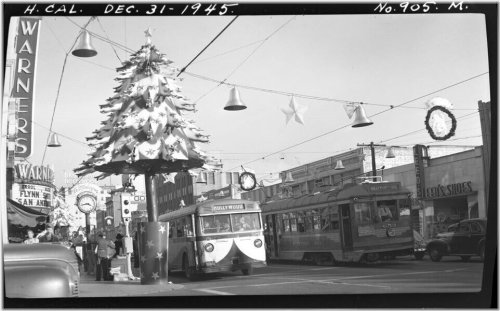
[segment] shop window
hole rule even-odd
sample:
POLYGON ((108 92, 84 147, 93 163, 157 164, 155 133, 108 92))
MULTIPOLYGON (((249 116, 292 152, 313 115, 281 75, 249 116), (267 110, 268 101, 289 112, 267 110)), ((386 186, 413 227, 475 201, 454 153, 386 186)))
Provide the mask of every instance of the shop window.
POLYGON ((184 232, 186 236, 193 236, 193 229, 192 225, 191 216, 187 216, 186 215, 185 220, 184 232))
POLYGON ((176 229, 176 224, 174 220, 170 220, 172 221, 169 221, 169 238, 173 238, 174 237, 175 227, 176 229))
POLYGON ((282 216, 283 222, 282 220, 283 226, 283 231, 285 232, 289 232, 290 230, 290 224, 289 220, 288 215, 289 214, 286 213, 282 214, 282 216))
POLYGON ((178 219, 176 222, 176 227, 177 237, 183 237, 184 235, 184 228, 186 225, 186 223, 185 218, 181 218, 183 219, 178 219))

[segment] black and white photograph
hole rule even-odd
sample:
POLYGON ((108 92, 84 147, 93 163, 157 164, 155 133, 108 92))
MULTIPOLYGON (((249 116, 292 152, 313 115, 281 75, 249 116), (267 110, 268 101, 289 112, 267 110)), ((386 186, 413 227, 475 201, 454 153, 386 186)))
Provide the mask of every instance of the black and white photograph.
POLYGON ((57 308, 344 308, 497 308, 497 153, 498 3, 465 1, 331 2, 122 2, 8 2, 3 2, 3 97, 1 106, 0 191, 2 307, 57 308))

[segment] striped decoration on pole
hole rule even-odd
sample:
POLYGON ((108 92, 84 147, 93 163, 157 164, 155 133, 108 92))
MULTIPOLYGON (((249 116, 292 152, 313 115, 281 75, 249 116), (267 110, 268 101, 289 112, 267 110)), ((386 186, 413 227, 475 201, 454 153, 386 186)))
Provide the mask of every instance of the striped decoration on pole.
POLYGON ((166 283, 168 280, 168 268, 167 264, 168 252, 168 237, 169 227, 167 222, 142 222, 138 224, 138 244, 140 265, 141 275, 140 273, 141 284, 157 284, 166 283))

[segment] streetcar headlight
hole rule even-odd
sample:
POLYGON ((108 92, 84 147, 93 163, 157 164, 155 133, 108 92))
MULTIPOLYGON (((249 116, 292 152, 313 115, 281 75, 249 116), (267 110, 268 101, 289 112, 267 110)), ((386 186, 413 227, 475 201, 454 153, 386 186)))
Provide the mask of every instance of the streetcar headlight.
POLYGON ((204 247, 205 251, 210 252, 211 252, 215 249, 214 248, 213 244, 209 243, 207 243, 204 247))
POLYGON ((258 248, 259 248, 261 247, 263 243, 262 244, 262 240, 258 239, 257 238, 254 242, 254 246, 258 248))

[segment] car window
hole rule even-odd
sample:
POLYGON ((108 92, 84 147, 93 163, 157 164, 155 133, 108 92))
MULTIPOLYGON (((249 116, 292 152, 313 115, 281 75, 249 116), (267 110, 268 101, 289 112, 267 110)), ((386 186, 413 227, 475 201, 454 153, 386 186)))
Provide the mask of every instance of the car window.
POLYGON ((471 233, 481 233, 481 228, 479 224, 475 222, 471 222, 471 233))
POLYGON ((469 233, 470 231, 470 224, 468 223, 461 223, 459 226, 459 232, 464 233, 469 233))

